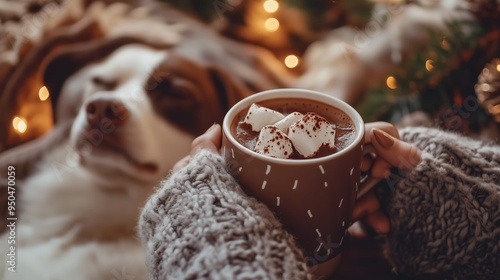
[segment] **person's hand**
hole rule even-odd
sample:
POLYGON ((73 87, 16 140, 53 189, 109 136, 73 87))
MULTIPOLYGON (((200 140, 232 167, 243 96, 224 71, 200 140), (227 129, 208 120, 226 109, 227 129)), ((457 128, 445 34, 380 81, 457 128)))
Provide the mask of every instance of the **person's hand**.
MULTIPOLYGON (((362 160, 361 169, 364 172, 369 172, 372 177, 383 179, 389 177, 393 166, 406 171, 413 169, 421 160, 421 153, 419 149, 410 144, 400 140, 399 134, 396 127, 389 123, 383 122, 375 122, 365 124, 365 143, 372 143, 378 154, 375 158, 368 156, 362 160)), ((372 190, 357 200, 353 213, 353 221, 360 220, 380 234, 385 234, 389 232, 390 228, 389 220, 380 209, 380 204, 373 191, 372 190)), ((349 229, 352 235, 361 235, 359 224, 355 224, 349 229)))
POLYGON ((175 164, 171 171, 175 172, 179 170, 188 164, 191 157, 193 155, 202 149, 206 149, 214 153, 218 153, 218 151, 221 145, 222 137, 222 132, 221 128, 219 124, 215 124, 211 127, 203 134, 194 139, 191 145, 191 150, 189 155, 185 157, 175 164))

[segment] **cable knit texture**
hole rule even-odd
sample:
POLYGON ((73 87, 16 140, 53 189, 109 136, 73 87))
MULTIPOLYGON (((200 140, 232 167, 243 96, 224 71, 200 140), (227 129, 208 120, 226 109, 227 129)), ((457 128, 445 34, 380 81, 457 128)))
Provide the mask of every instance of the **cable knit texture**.
POLYGON ((148 255, 147 264, 151 279, 310 279, 301 251, 296 246, 292 237, 283 228, 267 207, 244 194, 238 185, 226 170, 223 159, 219 156, 203 150, 193 158, 188 166, 161 183, 155 194, 151 197, 143 210, 139 223, 140 235, 148 255))
POLYGON ((387 210, 391 223, 391 231, 388 237, 387 255, 398 273, 411 276, 438 275, 440 279, 500 279, 500 214, 499 210, 500 200, 500 147, 473 140, 454 134, 434 129, 420 128, 408 128, 400 131, 402 139, 419 147, 423 152, 423 162, 394 186, 387 210))

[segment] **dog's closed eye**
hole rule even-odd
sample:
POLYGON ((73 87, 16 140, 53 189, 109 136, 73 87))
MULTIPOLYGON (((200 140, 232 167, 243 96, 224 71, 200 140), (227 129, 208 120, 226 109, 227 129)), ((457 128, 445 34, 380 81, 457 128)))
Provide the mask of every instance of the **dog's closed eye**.
POLYGON ((151 74, 146 83, 144 87, 147 92, 161 92, 165 91, 169 89, 171 85, 171 76, 170 72, 162 72, 158 73, 155 73, 151 74))
POLYGON ((101 90, 113 90, 117 85, 118 84, 116 80, 106 79, 102 77, 94 76, 91 80, 95 87, 101 90))
POLYGON ((176 77, 169 73, 163 73, 161 76, 155 75, 150 78, 145 86, 146 91, 151 95, 153 95, 160 99, 163 98, 167 98, 181 100, 187 98, 189 95, 189 91, 190 83, 183 79, 176 77))
MULTIPOLYGON (((147 82, 145 83, 144 88, 148 96, 155 111, 161 116, 185 130, 198 133, 200 122, 195 116, 203 106, 210 106, 202 102, 201 96, 203 96, 202 89, 194 81, 190 80, 186 77, 170 72, 169 73, 157 71, 155 74, 151 75, 147 82)), ((204 128, 207 125, 203 124, 204 128)))

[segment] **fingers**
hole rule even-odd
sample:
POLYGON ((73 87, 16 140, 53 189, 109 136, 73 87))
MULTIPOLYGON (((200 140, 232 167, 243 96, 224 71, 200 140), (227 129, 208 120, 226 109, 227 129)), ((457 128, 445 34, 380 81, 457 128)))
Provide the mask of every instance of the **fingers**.
POLYGON ((356 221, 358 222, 354 222, 348 229, 349 232, 352 237, 357 238, 366 238, 368 235, 365 224, 362 224, 361 221, 356 221))
POLYGON ((190 154, 179 161, 173 166, 172 171, 174 172, 178 171, 184 167, 188 164, 190 160, 192 155, 196 154, 199 150, 205 149, 209 150, 215 153, 217 153, 220 147, 221 143, 221 138, 222 134, 220 125, 215 124, 211 127, 203 134, 194 139, 191 145, 191 149, 190 154))
POLYGON ((361 163, 361 167, 360 167, 362 172, 368 172, 368 171, 371 167, 373 165, 374 159, 371 155, 372 154, 366 154, 362 159, 361 163))
POLYGON ((377 128, 374 128, 368 133, 372 143, 376 150, 378 155, 378 160, 381 159, 385 160, 388 164, 380 163, 382 169, 392 166, 405 170, 410 170, 420 163, 421 159, 421 151, 414 146, 398 139, 394 137, 382 130, 377 128))
POLYGON ((372 129, 376 128, 381 130, 387 133, 397 139, 400 139, 399 133, 397 128, 392 124, 387 122, 372 122, 370 123, 366 123, 365 126, 365 142, 367 143, 371 142, 372 138, 370 133, 368 132, 372 131, 372 129))
POLYGON ((380 208, 380 204, 373 191, 370 191, 357 200, 354 208, 352 216, 352 220, 355 221, 367 215, 376 211, 380 208))
POLYGON ((221 128, 219 124, 215 124, 211 127, 203 134, 194 139, 191 146, 191 150, 190 154, 192 155, 196 154, 200 150, 207 149, 215 153, 217 153, 221 145, 221 139, 222 133, 221 128))
POLYGON ((371 236, 375 233, 381 235, 387 235, 390 230, 390 222, 389 220, 382 211, 377 211, 365 217, 361 220, 354 223, 348 228, 349 233, 356 238, 365 238, 371 236))
POLYGON ((191 157, 191 156, 188 155, 179 161, 173 166, 172 171, 172 172, 176 172, 183 168, 184 167, 188 164, 191 157))
POLYGON ((364 217, 363 222, 374 230, 379 234, 387 234, 390 230, 390 222, 388 218, 382 211, 378 210, 364 217))
POLYGON ((379 158, 373 163, 370 174, 373 177, 381 179, 388 178, 391 174, 392 165, 390 163, 383 159, 379 158))
POLYGON ((387 234, 390 229, 390 223, 387 216, 380 210, 380 204, 373 191, 370 191, 365 195, 358 199, 354 208, 352 217, 353 221, 361 220, 364 224, 370 227, 380 234, 387 234))

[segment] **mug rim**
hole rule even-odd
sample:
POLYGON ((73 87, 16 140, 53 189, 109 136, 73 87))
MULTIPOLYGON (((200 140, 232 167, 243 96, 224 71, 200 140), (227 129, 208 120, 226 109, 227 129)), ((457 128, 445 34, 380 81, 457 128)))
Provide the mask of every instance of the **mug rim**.
POLYGON ((246 154, 267 162, 280 164, 293 165, 299 165, 319 163, 340 157, 355 148, 364 138, 365 131, 363 119, 357 111, 350 105, 336 97, 317 91, 299 88, 277 88, 263 91, 253 94, 241 100, 231 107, 224 117, 222 126, 223 132, 226 136, 229 142, 246 154), (323 157, 307 159, 286 159, 276 158, 260 154, 246 147, 235 139, 231 132, 231 123, 235 116, 245 107, 249 107, 253 103, 265 101, 279 98, 294 98, 309 99, 332 106, 346 113, 352 120, 355 125, 357 133, 355 138, 348 146, 337 152, 323 157), (307 93, 309 96, 302 96, 307 93))

